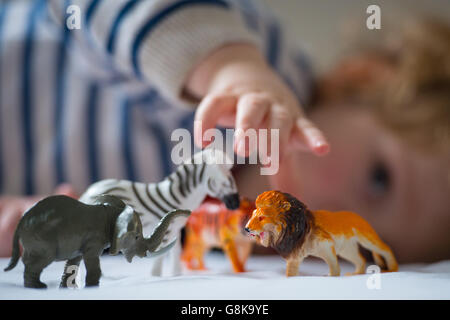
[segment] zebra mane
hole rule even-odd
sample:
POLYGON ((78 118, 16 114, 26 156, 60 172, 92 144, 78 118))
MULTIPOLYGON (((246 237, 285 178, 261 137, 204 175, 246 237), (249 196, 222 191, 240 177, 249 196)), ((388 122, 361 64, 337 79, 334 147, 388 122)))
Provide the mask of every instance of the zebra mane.
POLYGON ((174 172, 165 178, 170 184, 170 189, 171 196, 177 200, 177 198, 173 190, 176 188, 183 197, 185 197, 204 182, 205 176, 206 166, 211 165, 222 165, 228 166, 231 162, 230 158, 221 150, 209 148, 196 153, 190 158, 184 161, 184 163, 178 166, 174 172))
POLYGON ((233 165, 233 161, 231 157, 225 152, 219 149, 211 148, 207 148, 203 150, 194 154, 191 158, 187 159, 184 163, 191 163, 200 164, 204 163, 209 164, 224 165, 229 171, 233 165))
POLYGON ((204 182, 205 176, 206 163, 197 164, 193 163, 183 163, 177 167, 175 171, 165 178, 163 181, 168 181, 170 186, 169 191, 172 198, 178 203, 181 203, 174 191, 176 189, 182 197, 186 197, 192 192, 199 186, 204 182))

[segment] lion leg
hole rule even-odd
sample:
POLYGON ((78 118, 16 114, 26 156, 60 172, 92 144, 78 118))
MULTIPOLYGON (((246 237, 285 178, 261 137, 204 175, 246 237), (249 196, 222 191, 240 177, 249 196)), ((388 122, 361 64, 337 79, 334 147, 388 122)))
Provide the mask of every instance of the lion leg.
POLYGON ((374 251, 372 251, 372 256, 374 260, 375 263, 382 269, 386 269, 387 267, 381 255, 377 253, 374 251))
POLYGON ((356 241, 352 240, 348 240, 345 244, 343 249, 338 253, 340 257, 341 257, 350 262, 355 266, 355 269, 353 273, 347 273, 346 275, 364 274, 365 272, 365 266, 366 262, 364 258, 359 251, 358 245, 356 241))
POLYGON ((322 241, 319 245, 317 256, 321 258, 328 264, 329 268, 329 276, 339 276, 340 274, 340 268, 337 257, 335 249, 334 242, 330 241, 322 241))
MULTIPOLYGON (((398 270, 398 264, 391 250, 385 243, 380 240, 382 239, 376 239, 370 240, 360 233, 357 234, 359 243, 365 248, 377 254, 382 256, 386 262, 388 271, 394 272, 398 270)), ((374 256, 375 261, 378 265, 380 259, 376 256, 374 256)))
POLYGON ((286 276, 289 277, 298 276, 299 272, 299 267, 304 258, 302 256, 296 255, 297 256, 292 256, 287 259, 286 276))

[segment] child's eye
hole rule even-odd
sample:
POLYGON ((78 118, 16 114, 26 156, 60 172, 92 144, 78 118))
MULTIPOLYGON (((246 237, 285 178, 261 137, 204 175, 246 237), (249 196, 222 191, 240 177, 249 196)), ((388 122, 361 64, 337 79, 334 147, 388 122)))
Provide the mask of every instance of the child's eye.
POLYGON ((380 162, 375 165, 372 169, 370 173, 370 188, 374 195, 382 195, 388 191, 392 183, 391 175, 386 165, 380 162))

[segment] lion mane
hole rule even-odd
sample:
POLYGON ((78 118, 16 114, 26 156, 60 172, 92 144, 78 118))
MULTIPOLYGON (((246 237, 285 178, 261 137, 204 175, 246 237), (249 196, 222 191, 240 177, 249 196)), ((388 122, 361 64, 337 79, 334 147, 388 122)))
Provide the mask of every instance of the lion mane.
POLYGON ((309 209, 306 206, 306 205, 288 193, 282 193, 286 199, 290 204, 290 208, 286 211, 280 214, 280 218, 284 220, 284 225, 278 238, 275 243, 270 244, 283 258, 287 258, 291 253, 302 246, 308 233, 310 231, 313 224, 313 216, 309 209))

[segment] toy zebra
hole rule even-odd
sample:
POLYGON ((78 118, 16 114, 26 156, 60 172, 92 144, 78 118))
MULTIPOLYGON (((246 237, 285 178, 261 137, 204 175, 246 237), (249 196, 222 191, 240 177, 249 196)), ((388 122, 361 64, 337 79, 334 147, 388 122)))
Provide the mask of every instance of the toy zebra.
MULTIPOLYGON (((239 208, 240 201, 235 181, 230 171, 232 163, 224 152, 216 149, 206 149, 195 154, 181 165, 174 172, 158 183, 141 183, 124 180, 116 180, 110 179, 100 181, 91 185, 81 197, 80 201, 89 204, 100 194, 108 194, 116 196, 134 209, 140 216, 142 222, 144 236, 150 235, 155 227, 166 213, 175 209, 193 210, 198 208, 207 195, 222 200, 228 209, 233 210, 239 208)), ((163 247, 177 236, 178 240, 171 252, 172 266, 172 274, 181 274, 181 263, 180 259, 181 249, 180 232, 187 222, 187 217, 181 217, 172 221, 160 246, 163 247)), ((157 276, 162 275, 163 255, 154 260, 151 274, 157 276)))

